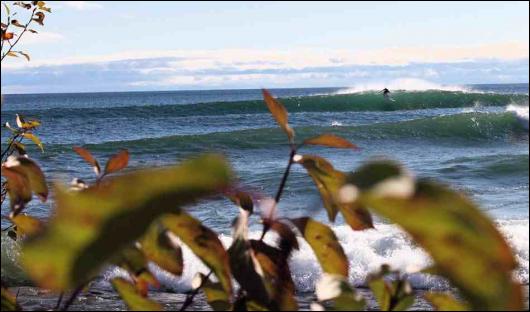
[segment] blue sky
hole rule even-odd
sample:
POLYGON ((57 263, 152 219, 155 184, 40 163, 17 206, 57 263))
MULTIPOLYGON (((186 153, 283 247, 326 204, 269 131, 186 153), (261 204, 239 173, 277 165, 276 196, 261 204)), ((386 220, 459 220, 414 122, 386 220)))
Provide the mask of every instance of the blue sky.
POLYGON ((382 83, 406 79, 416 79, 442 84, 528 82, 529 2, 455 2, 433 3, 401 2, 357 2, 353 3, 333 2, 128 2, 48 1, 54 12, 45 19, 45 27, 38 29, 40 33, 23 39, 21 47, 32 55, 31 62, 8 57, 2 64, 2 93, 158 90, 281 87, 349 86, 378 82, 382 83))

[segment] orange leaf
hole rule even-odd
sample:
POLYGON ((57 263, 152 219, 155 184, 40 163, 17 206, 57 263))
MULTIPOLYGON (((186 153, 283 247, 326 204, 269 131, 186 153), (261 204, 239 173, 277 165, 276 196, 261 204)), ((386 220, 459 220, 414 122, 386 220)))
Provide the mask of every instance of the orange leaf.
POLYGON ((306 140, 302 143, 310 145, 317 145, 330 147, 337 148, 344 148, 359 149, 356 145, 341 137, 331 134, 325 134, 306 140))
POLYGON ((128 165, 129 155, 128 151, 127 150, 123 150, 118 153, 112 156, 108 161, 105 168, 105 174, 107 174, 118 171, 124 168, 128 165))
POLYGON ((270 94, 268 90, 264 89, 262 91, 265 102, 269 110, 277 122, 283 130, 287 133, 290 143, 294 143, 294 133, 293 129, 289 126, 288 121, 288 113, 285 107, 279 102, 270 94))
POLYGON ((100 166, 98 162, 89 151, 81 147, 75 146, 74 145, 73 149, 76 153, 80 155, 86 162, 93 166, 94 170, 97 175, 99 175, 101 171, 100 166))

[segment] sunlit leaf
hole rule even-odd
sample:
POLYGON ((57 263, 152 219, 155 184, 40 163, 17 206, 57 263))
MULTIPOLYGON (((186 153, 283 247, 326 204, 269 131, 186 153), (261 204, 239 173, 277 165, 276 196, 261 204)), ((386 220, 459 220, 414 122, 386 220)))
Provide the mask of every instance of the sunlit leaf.
POLYGON ((423 180, 416 182, 404 173, 402 169, 391 163, 379 162, 366 165, 347 179, 353 184, 358 186, 362 191, 360 201, 382 216, 398 224, 411 235, 413 239, 431 255, 440 274, 450 280, 454 286, 458 287, 473 309, 493 310, 498 309, 522 309, 522 293, 520 285, 512 281, 512 271, 517 266, 509 245, 493 224, 469 199, 441 185, 423 180))
POLYGON ((21 214, 16 215, 10 218, 11 222, 17 226, 17 231, 25 235, 32 236, 42 231, 44 227, 43 222, 33 217, 27 215, 21 214))
POLYGON ((365 307, 365 300, 348 284, 347 280, 344 276, 324 273, 315 286, 315 290, 317 298, 320 302, 325 303, 326 308, 322 305, 318 305, 319 309, 330 311, 363 311, 365 307))
POLYGON ((359 149, 356 145, 341 137, 331 134, 324 134, 319 136, 305 140, 302 144, 309 145, 317 145, 336 148, 359 149))
POLYGON ((287 133, 288 137, 290 143, 294 143, 294 130, 289 126, 288 121, 288 113, 285 107, 278 101, 272 96, 268 90, 263 89, 262 91, 265 102, 269 110, 277 122, 283 130, 287 133))
MULTIPOLYGON (((28 130, 33 129, 39 126, 40 126, 41 123, 37 120, 26 120, 21 116, 18 114, 16 114, 16 122, 18 127, 24 129, 28 130)), ((23 55, 25 55, 25 53, 21 52, 15 52, 23 55)), ((27 56, 28 62, 29 60, 29 56, 27 56)))
POLYGON ((22 134, 24 138, 29 139, 35 143, 41 150, 43 153, 44 151, 43 145, 39 138, 35 135, 29 132, 26 132, 22 134))
POLYGON ((1 311, 21 311, 21 307, 17 304, 16 300, 16 296, 13 294, 7 289, 2 286, 1 289, 1 311))
POLYGON ((349 198, 345 197, 343 186, 345 181, 346 175, 342 172, 334 169, 332 165, 325 159, 317 156, 307 155, 302 156, 296 155, 296 162, 301 164, 305 168, 317 187, 321 196, 322 200, 330 221, 334 222, 337 214, 340 211, 343 215, 345 220, 353 230, 362 230, 374 227, 371 215, 365 208, 349 198))
POLYGON ((93 167, 94 172, 98 175, 102 172, 101 171, 100 166, 98 162, 88 150, 81 147, 75 146, 74 145, 73 149, 76 153, 80 155, 85 161, 93 167))
POLYGON ((331 274, 335 274, 347 277, 348 275, 348 260, 341 245, 333 231, 327 226, 310 218, 303 218, 291 219, 291 221, 298 229, 313 250, 324 272, 331 274))
POLYGON ((163 269, 173 274, 180 276, 183 270, 183 259, 181 247, 172 242, 168 236, 168 234, 164 228, 162 228, 156 221, 149 229, 140 241, 141 249, 147 258, 163 269))
POLYGON ((114 278, 111 282, 113 286, 120 296, 124 301, 129 309, 135 311, 161 311, 163 310, 162 306, 158 303, 145 297, 138 293, 138 292, 134 285, 122 278, 114 278))
POLYGON ((202 286, 201 288, 204 292, 207 301, 214 311, 226 311, 230 310, 231 306, 230 302, 230 298, 220 283, 215 283, 213 282, 203 274, 199 273, 198 278, 200 278, 202 286))
POLYGON ((436 311, 469 311, 469 307, 465 304, 457 300, 454 296, 447 292, 445 293, 437 293, 429 292, 424 295, 424 298, 433 306, 436 311))
POLYGON ((120 170, 124 168, 128 165, 129 158, 129 154, 127 150, 123 150, 118 153, 110 157, 106 164, 104 172, 104 174, 109 174, 120 170))
MULTIPOLYGON (((179 212, 181 207, 209 195, 215 194, 229 185, 231 178, 231 172, 225 160, 217 155, 209 155, 187 161, 177 166, 142 170, 114 177, 86 189, 78 191, 67 191, 61 187, 56 187, 56 207, 48 226, 43 235, 27 241, 23 248, 22 262, 27 272, 37 284, 44 288, 52 289, 57 291, 68 290, 85 282, 97 274, 102 266, 122 250, 141 237, 148 227, 157 217, 170 212, 179 212)), ((210 253, 216 253, 216 258, 208 262, 219 263, 222 253, 208 245, 205 249, 210 253)), ((209 236, 193 236, 197 244, 206 244, 210 242, 209 236)), ((184 234, 195 229, 183 228, 184 234)), ((180 238, 188 244, 187 237, 180 238)), ((227 271, 222 277, 228 279, 227 271)), ((207 235, 207 230, 198 234, 207 235)))
POLYGON ((200 222, 188 214, 183 212, 168 214, 162 218, 162 224, 167 230, 178 236, 180 240, 190 248, 196 256, 200 258, 216 275, 226 292, 231 296, 232 292, 232 287, 230 277, 230 268, 228 255, 219 239, 217 234, 205 226, 200 222))

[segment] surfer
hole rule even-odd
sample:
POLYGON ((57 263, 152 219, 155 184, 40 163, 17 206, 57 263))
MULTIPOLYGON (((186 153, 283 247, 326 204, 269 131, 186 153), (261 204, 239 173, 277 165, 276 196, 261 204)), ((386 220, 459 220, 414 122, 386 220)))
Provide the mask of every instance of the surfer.
POLYGON ((384 97, 388 99, 389 97, 390 92, 388 88, 384 88, 381 92, 383 93, 384 97))

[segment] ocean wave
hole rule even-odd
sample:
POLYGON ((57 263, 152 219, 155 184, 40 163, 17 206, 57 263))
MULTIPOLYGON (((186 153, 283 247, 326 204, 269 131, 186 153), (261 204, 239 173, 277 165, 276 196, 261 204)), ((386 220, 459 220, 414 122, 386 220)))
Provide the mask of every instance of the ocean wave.
MULTIPOLYGON (((528 106, 528 95, 522 94, 506 94, 435 90, 426 91, 396 91, 392 93, 393 102, 386 99, 378 92, 372 91, 357 93, 331 94, 284 98, 280 99, 290 113, 303 112, 393 111, 444 108, 458 108, 473 107, 477 105, 486 106, 506 106, 512 103, 528 106)), ((158 105, 128 106, 104 107, 74 107, 26 110, 16 111, 20 114, 46 120, 51 120, 63 118, 71 119, 76 117, 89 118, 125 118, 138 116, 145 118, 161 116, 168 117, 207 116, 216 116, 234 114, 253 114, 268 113, 267 109, 262 100, 253 100, 249 101, 221 102, 193 104, 158 105)), ((13 118, 15 112, 3 110, 2 119, 9 120, 13 118)))
POLYGON ((412 78, 400 78, 402 79, 397 79, 387 82, 375 82, 360 84, 336 91, 336 94, 345 94, 358 93, 370 91, 379 91, 385 88, 392 90, 407 91, 430 91, 434 90, 462 92, 479 92, 468 86, 448 85, 439 84, 420 79, 412 78))
POLYGON ((443 163, 444 167, 437 170, 445 176, 467 177, 471 176, 475 178, 480 177, 488 179, 495 177, 516 176, 527 177, 529 173, 529 154, 523 154, 513 155, 509 154, 499 154, 495 155, 491 155, 471 157, 461 157, 450 160, 443 163))
MULTIPOLYGON (((349 260, 350 271, 349 282, 356 286, 366 286, 365 281, 368 274, 377 270, 383 264, 389 264, 392 268, 408 274, 413 287, 419 289, 433 289, 444 290, 450 287, 448 282, 442 278, 417 272, 432 265, 432 261, 426 252, 415 244, 407 234, 394 225, 378 224, 375 229, 364 231, 353 231, 347 225, 332 226, 349 260)), ((498 226, 511 245, 519 265, 515 273, 515 279, 524 284, 528 284, 529 280, 528 220, 514 220, 512 221, 499 221, 498 226)), ((300 250, 294 252, 290 261, 290 265, 297 291, 303 292, 313 291, 315 282, 321 277, 322 270, 311 248, 303 239, 299 238, 300 250)), ((204 265, 185 245, 183 249, 184 263, 184 271, 182 277, 175 277, 153 265, 152 269, 165 288, 177 292, 184 292, 190 289, 191 281, 197 272, 207 273, 208 269, 204 265)), ((126 276, 125 272, 118 268, 112 268, 103 275, 106 282, 116 276, 126 276)), ((219 238, 227 249, 230 245, 233 239, 222 234, 219 238)), ((253 239, 259 239, 261 231, 249 232, 249 237, 253 239)), ((274 244, 275 235, 268 235, 266 241, 269 243, 274 244)))
MULTIPOLYGON (((447 141, 455 143, 472 141, 479 142, 486 142, 519 139, 517 140, 528 140, 528 131, 511 112, 495 113, 480 113, 465 113, 417 119, 399 122, 381 123, 353 126, 341 126, 335 125, 295 127, 296 135, 301 139, 310 137, 324 133, 334 133, 356 142, 362 141, 416 139, 427 141, 447 141)), ((133 153, 152 152, 192 151, 215 150, 268 148, 274 145, 286 145, 285 135, 277 128, 257 128, 250 129, 194 135, 178 135, 119 141, 113 141, 97 144, 87 144, 86 147, 93 151, 111 152, 118 147, 130 149, 133 153)), ((71 150, 71 146, 67 144, 47 144, 47 152, 62 152, 71 150)))

